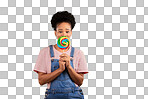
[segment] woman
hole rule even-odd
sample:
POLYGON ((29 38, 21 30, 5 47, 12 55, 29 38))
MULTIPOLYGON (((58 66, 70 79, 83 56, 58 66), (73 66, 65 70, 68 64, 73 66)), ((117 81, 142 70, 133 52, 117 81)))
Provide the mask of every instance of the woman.
MULTIPOLYGON (((43 85, 47 83, 47 86, 45 94, 45 99, 84 99, 84 97, 82 89, 79 87, 82 85, 84 78, 84 74, 88 73, 88 69, 86 63, 85 57, 82 51, 71 46, 67 49, 63 51, 56 44, 54 45, 50 45, 47 47, 43 48, 40 52, 34 68, 34 71, 38 73, 38 78, 40 86, 41 85, 43 85)), ((74 16, 70 13, 66 11, 59 11, 53 15, 51 20, 51 24, 55 32, 55 37, 56 35, 57 39, 62 36, 67 36, 70 40, 70 38, 72 34, 72 30, 74 27, 76 22, 74 16)))

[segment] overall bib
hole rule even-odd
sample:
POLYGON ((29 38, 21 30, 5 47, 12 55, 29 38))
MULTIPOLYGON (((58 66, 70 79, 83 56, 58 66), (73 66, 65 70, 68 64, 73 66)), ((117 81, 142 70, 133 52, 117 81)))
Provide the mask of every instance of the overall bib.
MULTIPOLYGON (((45 97, 44 99, 84 99, 83 91, 82 90, 79 86, 77 87, 74 83, 70 77, 70 76, 66 67, 65 66, 65 70, 56 78, 52 81, 49 89, 46 88, 45 97)), ((52 72, 59 68, 59 59, 51 59, 51 72, 52 72)), ((48 46, 50 47, 50 52, 51 58, 54 57, 53 46, 53 45, 48 46)), ((74 49, 75 48, 71 47, 71 50, 70 57, 74 58, 73 57, 74 53, 74 49)), ((73 68, 74 68, 73 63, 73 59, 70 59, 70 63, 72 67, 73 68)))

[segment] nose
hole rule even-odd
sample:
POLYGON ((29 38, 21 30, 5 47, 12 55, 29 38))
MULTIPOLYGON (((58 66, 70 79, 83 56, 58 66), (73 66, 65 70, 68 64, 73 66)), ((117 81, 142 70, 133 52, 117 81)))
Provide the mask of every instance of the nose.
POLYGON ((66 36, 66 32, 64 32, 63 31, 62 36, 66 36))

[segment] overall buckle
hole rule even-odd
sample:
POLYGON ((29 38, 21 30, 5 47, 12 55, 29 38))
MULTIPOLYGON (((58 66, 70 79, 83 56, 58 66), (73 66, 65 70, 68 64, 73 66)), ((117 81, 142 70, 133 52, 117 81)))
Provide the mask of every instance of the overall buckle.
POLYGON ((55 94, 56 93, 54 89, 52 89, 52 94, 55 94))
POLYGON ((74 93, 74 88, 72 88, 72 93, 74 93))

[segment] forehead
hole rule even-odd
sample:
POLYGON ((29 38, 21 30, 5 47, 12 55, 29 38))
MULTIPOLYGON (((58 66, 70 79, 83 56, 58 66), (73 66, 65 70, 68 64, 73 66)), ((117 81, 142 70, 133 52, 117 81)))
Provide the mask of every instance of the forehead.
POLYGON ((57 29, 60 30, 70 30, 71 29, 71 25, 68 23, 63 22, 63 23, 57 25, 57 29))

